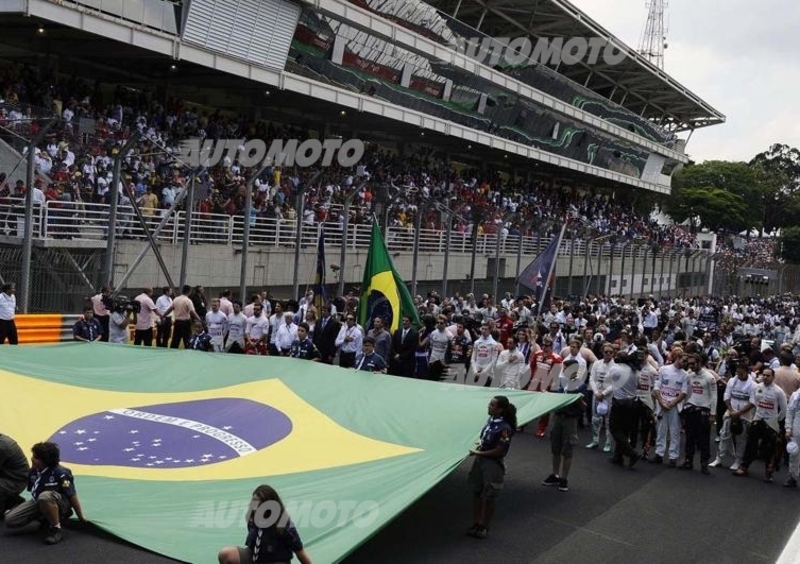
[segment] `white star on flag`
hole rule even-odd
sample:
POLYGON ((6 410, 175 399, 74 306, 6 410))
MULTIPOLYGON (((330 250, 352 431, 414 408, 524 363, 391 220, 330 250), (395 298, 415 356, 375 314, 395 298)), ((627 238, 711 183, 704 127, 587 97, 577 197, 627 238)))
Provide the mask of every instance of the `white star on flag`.
POLYGON ((83 442, 75 442, 74 445, 76 446, 80 446, 84 444, 83 442))
POLYGON ((58 433, 62 435, 67 434, 67 431, 62 430, 63 431, 61 431, 58 433))
POLYGON ((131 434, 137 434, 139 431, 135 429, 128 432, 131 434))
POLYGON ((225 426, 224 425, 223 430, 230 430, 234 427, 230 426, 225 426))
POLYGON ((88 447, 80 447, 79 446, 78 451, 83 451, 88 450, 88 447))
POLYGON ((164 463, 165 462, 161 460, 157 460, 156 462, 155 460, 155 464, 160 465, 164 463))
POLYGON ((122 450, 124 450, 124 452, 131 452, 135 450, 134 448, 127 448, 122 450))
POLYGON ((82 429, 78 429, 80 430, 75 431, 75 434, 81 435, 86 433, 86 431, 82 429))
POLYGON ((190 463, 194 462, 194 459, 187 459, 183 461, 186 463, 190 463))
POLYGON ((107 415, 103 418, 106 420, 113 420, 114 418, 114 416, 112 415, 107 415))
POLYGON ((96 438, 90 438, 89 437, 88 442, 95 442, 96 440, 96 438))

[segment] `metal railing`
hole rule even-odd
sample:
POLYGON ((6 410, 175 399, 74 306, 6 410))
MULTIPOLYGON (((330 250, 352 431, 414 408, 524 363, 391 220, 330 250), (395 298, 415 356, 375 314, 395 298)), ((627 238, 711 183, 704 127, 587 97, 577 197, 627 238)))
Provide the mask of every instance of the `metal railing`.
MULTIPOLYGON (((109 220, 109 205, 75 202, 48 201, 43 205, 35 205, 33 216, 33 237, 37 239, 63 239, 104 241, 107 235, 109 220)), ((194 212, 190 228, 190 239, 192 244, 220 244, 232 246, 242 246, 245 216, 194 212)), ((636 258, 640 259, 653 258, 653 249, 645 244, 603 242, 581 239, 572 240, 564 238, 559 250, 560 256, 581 255, 588 253, 592 257, 636 258)), ((264 248, 295 248, 297 219, 278 219, 250 216, 250 246, 264 248)), ((471 253, 473 246, 471 233, 458 230, 451 232, 449 250, 446 245, 446 231, 433 229, 421 229, 419 235, 419 250, 423 253, 471 253)), ((0 234, 13 237, 24 237, 24 199, 7 198, 0 201, 0 234)), ((477 254, 495 254, 499 243, 501 254, 517 254, 520 248, 520 236, 486 233, 478 235, 476 249, 477 254)), ((116 235, 118 239, 145 239, 145 234, 130 205, 121 204, 118 208, 116 235)), ((411 251, 414 243, 414 227, 390 226, 385 234, 389 251, 411 251)), ((157 239, 166 243, 181 244, 185 237, 185 212, 179 211, 169 220, 157 239)), ((348 249, 367 249, 370 243, 371 225, 350 223, 344 243, 348 249)), ((522 236, 522 255, 537 255, 549 244, 550 236, 522 236)), ((318 241, 319 223, 302 222, 301 248, 315 249, 318 241)), ((343 242, 342 223, 327 221, 324 225, 326 245, 340 246, 343 242)), ((154 230, 161 219, 162 210, 143 210, 142 214, 154 230)), ((679 249, 662 248, 656 251, 656 256, 662 257, 679 249)))

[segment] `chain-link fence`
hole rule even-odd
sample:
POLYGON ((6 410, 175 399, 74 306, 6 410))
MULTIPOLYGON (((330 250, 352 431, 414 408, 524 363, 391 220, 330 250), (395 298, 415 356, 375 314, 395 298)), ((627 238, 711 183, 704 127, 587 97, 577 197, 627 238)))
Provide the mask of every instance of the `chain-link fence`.
MULTIPOLYGON (((71 313, 80 312, 87 297, 93 294, 100 285, 103 251, 95 249, 55 248, 33 247, 31 267, 31 298, 28 313, 41 313, 54 312, 71 313)), ((0 247, 0 271, 4 280, 15 282, 21 279, 22 253, 22 246, 4 245, 0 247)))

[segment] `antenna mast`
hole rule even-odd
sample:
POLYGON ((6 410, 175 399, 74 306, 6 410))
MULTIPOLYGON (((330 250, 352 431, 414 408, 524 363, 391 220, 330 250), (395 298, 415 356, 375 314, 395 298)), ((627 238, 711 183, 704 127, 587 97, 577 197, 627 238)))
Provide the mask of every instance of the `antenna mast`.
POLYGON ((665 17, 668 4, 668 0, 646 0, 646 5, 648 9, 648 16, 643 35, 640 44, 639 52, 659 69, 664 70, 664 51, 668 47, 667 40, 667 27, 665 23, 665 17))

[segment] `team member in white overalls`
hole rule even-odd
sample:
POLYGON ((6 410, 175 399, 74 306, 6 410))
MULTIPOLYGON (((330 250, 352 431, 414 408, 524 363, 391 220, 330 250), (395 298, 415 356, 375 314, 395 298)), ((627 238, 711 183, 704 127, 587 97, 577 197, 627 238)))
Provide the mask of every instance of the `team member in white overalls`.
POLYGON ((793 392, 787 406, 787 414, 785 424, 786 429, 787 449, 789 453, 789 479, 784 483, 784 487, 796 488, 798 477, 800 473, 800 448, 797 441, 800 440, 800 390, 793 392))
POLYGON ((494 381, 499 384, 499 388, 508 389, 521 390, 522 375, 525 370, 529 370, 529 366, 525 361, 524 354, 517 348, 517 341, 515 337, 509 337, 506 342, 506 350, 499 353, 494 372, 494 381))
POLYGON ((228 319, 226 315, 220 311, 220 302, 219 298, 213 298, 210 311, 206 313, 205 323, 211 340, 211 350, 214 352, 223 352, 224 348, 224 338, 228 328, 228 319))
POLYGON ((615 351, 612 344, 606 343, 603 347, 603 360, 593 363, 590 374, 590 386, 593 392, 592 407, 592 440, 585 448, 593 449, 599 447, 600 434, 601 430, 605 429, 605 446, 603 450, 607 453, 611 452, 613 444, 613 439, 610 432, 609 421, 613 390, 608 375, 614 364, 614 357, 615 351))
POLYGON ((491 327, 487 324, 482 324, 481 329, 481 335, 473 344, 473 349, 470 367, 470 373, 473 377, 472 380, 467 379, 468 382, 477 383, 482 386, 492 378, 500 347, 491 334, 491 327))

